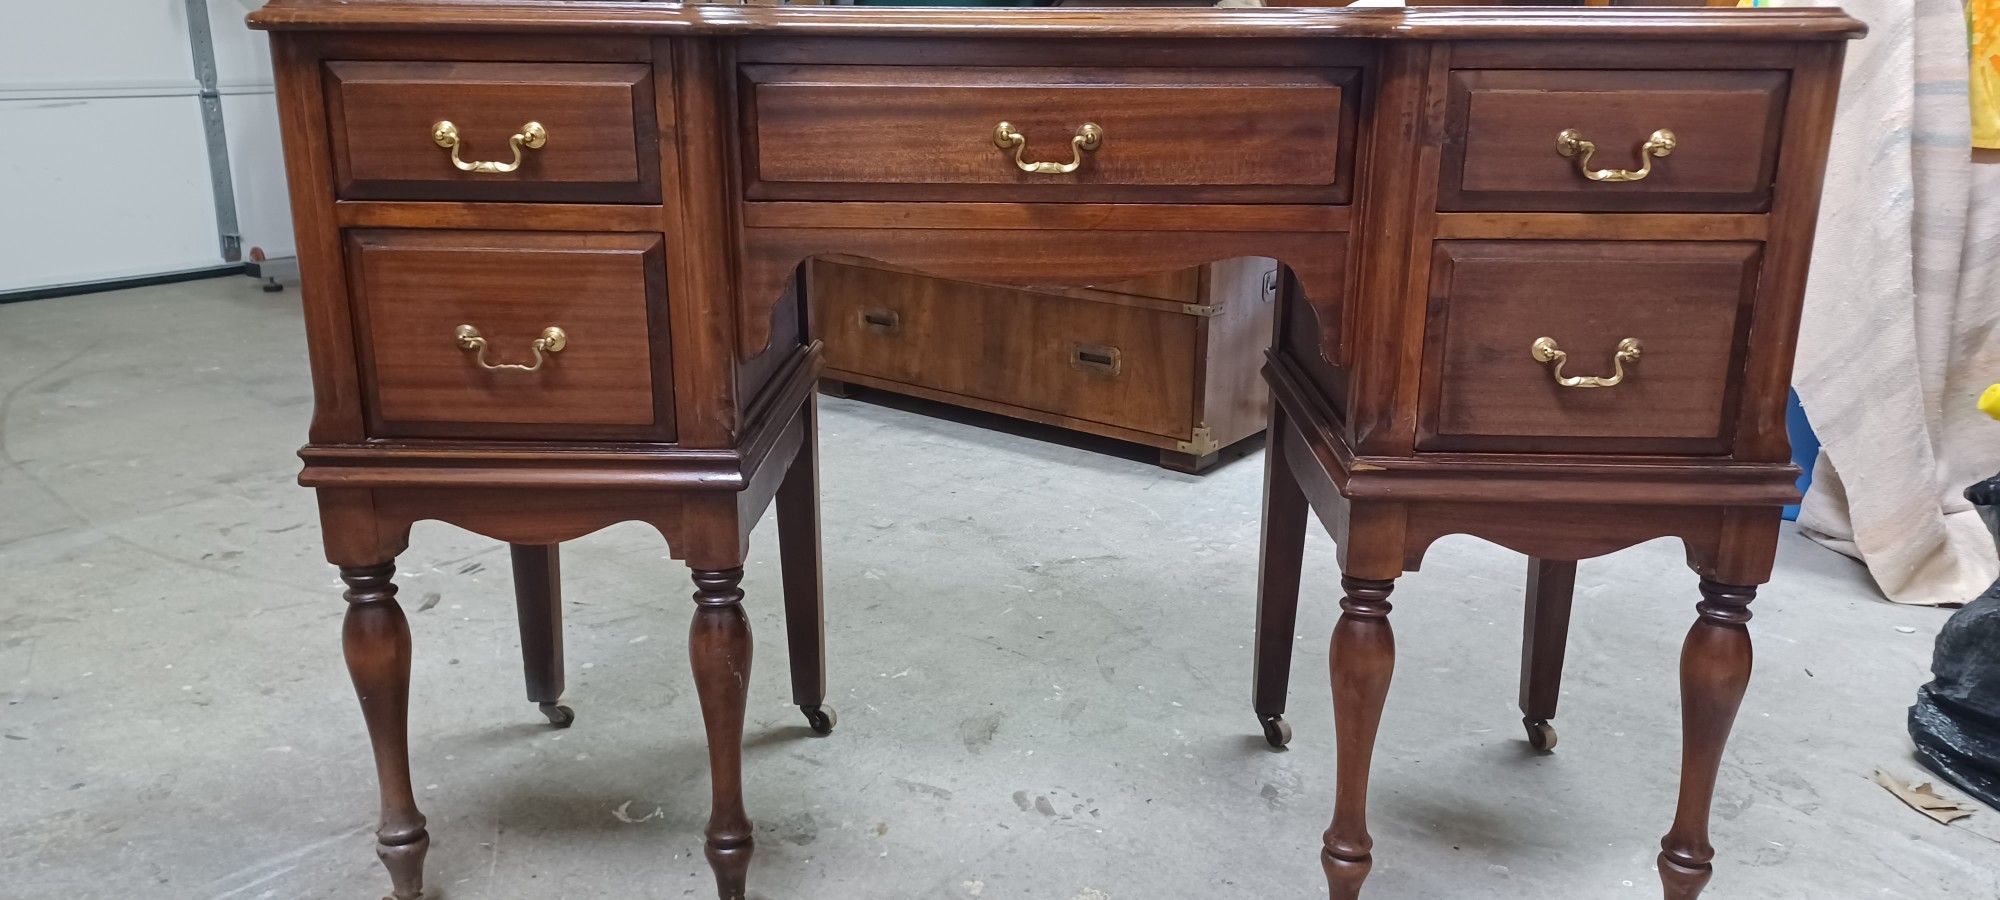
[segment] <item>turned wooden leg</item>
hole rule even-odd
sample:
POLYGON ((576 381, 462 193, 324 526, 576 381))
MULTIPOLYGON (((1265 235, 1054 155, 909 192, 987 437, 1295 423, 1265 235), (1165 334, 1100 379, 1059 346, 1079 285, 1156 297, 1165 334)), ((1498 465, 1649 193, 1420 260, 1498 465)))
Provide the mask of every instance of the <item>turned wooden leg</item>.
POLYGON ((1394 665, 1394 641, 1388 618, 1393 581, 1342 577, 1344 597, 1340 604, 1343 612, 1332 634, 1330 664, 1337 746, 1336 810, 1331 825, 1324 834, 1321 860, 1332 900, 1355 900, 1372 864, 1372 842, 1366 826, 1366 801, 1374 743, 1394 665))
POLYGON ((411 641, 407 621, 396 599, 393 561, 376 565, 340 568, 348 606, 343 627, 344 656, 360 702, 373 749, 380 792, 380 814, 377 853, 391 876, 394 900, 416 900, 422 896, 422 868, 429 844, 426 821, 414 801, 407 748, 407 717, 411 656, 411 641))
POLYGON ((1253 651, 1253 706, 1270 746, 1282 749, 1292 738, 1291 726, 1284 719, 1293 649, 1304 545, 1308 524, 1308 504, 1288 465, 1282 431, 1288 426, 1275 403, 1268 435, 1255 640, 1253 651))
POLYGON ((782 480, 775 500, 793 697, 815 733, 829 735, 837 723, 837 714, 826 702, 825 650, 817 446, 816 405, 809 400, 800 414, 806 419, 804 444, 782 480))
POLYGON ((1661 842, 1662 850, 1657 861, 1666 900, 1694 900, 1712 876, 1713 847, 1709 844, 1708 827, 1713 792, 1725 744, 1752 670, 1752 648, 1747 628, 1755 587, 1722 584, 1704 579, 1699 586, 1704 599, 1697 606, 1699 617, 1686 636, 1681 659, 1683 754, 1679 797, 1673 826, 1661 842))
POLYGON ((1519 703, 1530 744, 1537 750, 1547 752, 1556 747, 1557 737, 1550 720, 1556 717, 1575 581, 1577 562, 1529 558, 1524 625, 1524 638, 1519 703))
POLYGON ((741 747, 752 655, 749 621, 741 605, 741 567, 722 570, 694 570, 696 611, 690 628, 690 657, 707 735, 712 789, 711 813, 706 830, 705 853, 715 874, 720 900, 743 900, 748 868, 754 847, 752 828, 743 805, 741 785, 741 747))
POLYGON ((511 545, 512 563, 526 684, 527 696, 556 727, 567 728, 574 722, 574 710, 560 702, 564 689, 564 676, 560 571, 558 545, 516 545, 511 545))

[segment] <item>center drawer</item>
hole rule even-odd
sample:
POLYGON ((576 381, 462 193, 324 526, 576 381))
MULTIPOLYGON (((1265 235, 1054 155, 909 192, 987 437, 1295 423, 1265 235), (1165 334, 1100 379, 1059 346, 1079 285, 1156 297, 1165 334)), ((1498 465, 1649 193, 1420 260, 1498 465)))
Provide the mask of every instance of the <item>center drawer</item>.
POLYGON ((1217 69, 748 65, 740 68, 747 198, 754 199, 999 200, 1090 201, 1345 202, 1348 196, 1356 68, 1225 68, 1217 69))
POLYGON ((662 239, 658 234, 562 234, 519 232, 363 230, 348 233, 349 264, 370 436, 508 439, 626 439, 668 442, 674 437, 662 239))

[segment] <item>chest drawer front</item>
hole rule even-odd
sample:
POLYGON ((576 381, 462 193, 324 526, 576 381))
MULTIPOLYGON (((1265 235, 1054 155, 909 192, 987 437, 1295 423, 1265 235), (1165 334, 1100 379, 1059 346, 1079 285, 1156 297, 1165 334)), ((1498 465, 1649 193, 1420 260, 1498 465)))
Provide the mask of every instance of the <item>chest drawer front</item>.
POLYGON ((1439 191, 1439 207, 1451 210, 1671 212, 1756 212, 1768 210, 1788 79, 1783 71, 1704 70, 1700 71, 1478 70, 1451 73, 1447 132, 1439 191))
POLYGON ((814 297, 829 368, 939 391, 1184 440, 1191 436, 1197 356, 1196 317, 1150 308, 944 280, 875 267, 820 261, 814 264, 814 297))
POLYGON ((1721 454, 1729 451, 1761 251, 1756 243, 1449 241, 1436 245, 1431 286, 1431 307, 1417 449, 1430 451, 1599 452, 1654 454, 1721 454))
POLYGON ((327 63, 330 123, 339 195, 347 199, 559 201, 659 203, 658 142, 649 66, 634 64, 349 62, 327 63))
POLYGON ((966 67, 757 65, 742 67, 747 191, 750 199, 846 199, 1103 201, 1118 200, 1344 202, 1348 197, 1355 69, 1234 69, 1192 70, 966 67))
POLYGON ((671 440, 673 435, 667 346, 662 241, 658 235, 426 231, 360 231, 349 234, 349 254, 371 434, 380 437, 432 437, 671 440))

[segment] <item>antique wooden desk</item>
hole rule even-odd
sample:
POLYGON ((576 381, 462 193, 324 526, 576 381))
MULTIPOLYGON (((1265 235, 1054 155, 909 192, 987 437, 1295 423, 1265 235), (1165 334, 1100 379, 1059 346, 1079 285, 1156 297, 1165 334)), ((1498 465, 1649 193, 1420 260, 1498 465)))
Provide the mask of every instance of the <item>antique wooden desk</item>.
POLYGON ((419 896, 429 833, 413 799, 405 734, 411 643, 391 575, 413 520, 440 519, 514 544, 530 696, 563 725, 555 544, 624 520, 650 522, 695 575, 691 657, 708 735, 713 794, 706 846, 722 897, 743 897, 753 835, 740 795, 740 750, 751 645, 739 586, 750 527, 776 498, 795 699, 822 733, 833 725, 824 704, 812 381, 819 363, 793 273, 815 254, 853 254, 937 274, 1030 286, 1102 284, 1238 256, 1277 257, 1289 271, 1266 373, 1276 401, 1268 464, 1255 706, 1274 744, 1289 737, 1281 718, 1308 509, 1339 541, 1344 611, 1331 640, 1339 789, 1320 857, 1334 898, 1354 898, 1373 860, 1364 812, 1370 757, 1392 666, 1390 588, 1440 534, 1471 532, 1534 558, 1524 709, 1537 744, 1547 745, 1573 562, 1662 535, 1682 538, 1702 595, 1681 662, 1685 733, 1680 800, 1658 862, 1668 898, 1693 898, 1711 876, 1707 816, 1722 749, 1749 674, 1748 603, 1771 569, 1781 504, 1794 497, 1782 412, 1842 54, 1862 26, 1835 10, 1514 9, 934 10, 727 7, 637 3, 278 0, 251 19, 273 34, 317 402, 301 482, 319 492, 327 554, 349 586, 344 645, 381 776, 380 851, 400 900, 419 896))

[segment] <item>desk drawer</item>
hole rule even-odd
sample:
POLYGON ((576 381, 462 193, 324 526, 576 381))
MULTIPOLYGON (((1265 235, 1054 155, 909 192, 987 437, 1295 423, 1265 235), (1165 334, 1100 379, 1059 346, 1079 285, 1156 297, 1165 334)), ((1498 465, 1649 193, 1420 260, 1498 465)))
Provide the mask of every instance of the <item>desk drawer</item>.
POLYGON ((844 372, 1181 440, 1191 438, 1198 342, 1197 317, 1155 308, 942 280, 878 267, 815 261, 813 301, 830 373, 844 372))
POLYGON ((1344 202, 1348 195, 1357 69, 1334 68, 1160 70, 1094 68, 753 65, 741 68, 747 193, 750 199, 847 199, 1104 201, 1116 200, 1344 202))
POLYGON ((1756 243, 1447 241, 1435 246, 1417 447, 1420 451, 1601 452, 1653 454, 1720 454, 1729 452, 1762 246, 1756 243), (1585 381, 1568 387, 1557 376, 1585 381), (1592 379, 1617 383, 1594 387, 1592 379))
POLYGON ((348 252, 371 436, 672 440, 671 371, 668 365, 662 241, 659 235, 428 231, 358 231, 349 234, 348 252))
POLYGON ((660 203, 657 132, 649 66, 634 64, 562 64, 350 61, 327 63, 330 123, 339 195, 346 199, 555 201, 660 203))
POLYGON ((1691 71, 1471 70, 1451 74, 1447 131, 1439 190, 1439 207, 1448 210, 1671 212, 1756 212, 1768 210, 1788 78, 1784 71, 1691 71))

